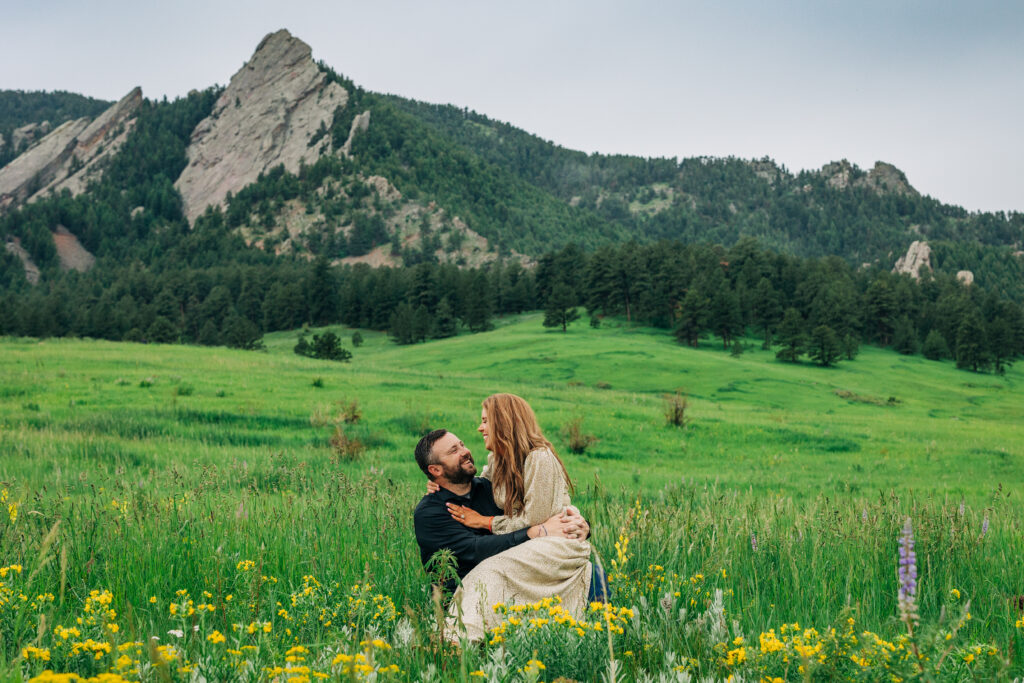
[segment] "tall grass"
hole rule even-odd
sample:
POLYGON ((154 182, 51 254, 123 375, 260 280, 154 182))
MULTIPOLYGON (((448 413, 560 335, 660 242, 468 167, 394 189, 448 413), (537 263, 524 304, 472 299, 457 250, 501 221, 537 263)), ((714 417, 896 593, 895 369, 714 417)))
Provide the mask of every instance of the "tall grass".
MULTIPOLYGON (((201 626, 230 634, 233 625, 264 617, 278 628, 336 643, 367 636, 291 622, 274 606, 309 583, 309 576, 341 593, 354 584, 370 585, 418 626, 416 647, 389 658, 413 681, 431 665, 451 666, 452 656, 438 652, 428 583, 411 531, 411 512, 420 495, 418 487, 395 483, 380 475, 353 479, 340 472, 312 476, 303 463, 281 459, 274 480, 255 483, 243 463, 164 473, 142 483, 124 475, 91 481, 86 495, 67 497, 62 490, 8 492, 8 499, 21 502, 16 519, 0 522, 4 565, 22 565, 27 583, 10 582, 27 595, 54 595, 35 609, 9 604, 0 608, 3 659, 16 667, 24 646, 47 644, 46 627, 73 626, 92 590, 110 591, 121 629, 140 640, 178 628, 182 617, 167 610, 180 591, 219 608, 201 626), (265 584, 256 595, 237 567, 251 561, 265 584), (227 594, 241 601, 232 607, 227 594)), ((612 569, 612 604, 634 609, 633 626, 615 642, 629 672, 660 671, 673 655, 697 658, 693 672, 718 670, 711 642, 702 656, 689 629, 658 621, 676 610, 688 610, 691 620, 708 610, 720 589, 731 632, 751 639, 768 629, 794 623, 823 631, 849 617, 861 628, 895 641, 902 630, 896 619, 895 540, 906 516, 914 521, 920 570, 920 610, 923 622, 937 621, 955 593, 971 603, 970 641, 999 649, 990 659, 1020 675, 1024 669, 1017 657, 1024 640, 1018 596, 1024 591, 1019 565, 1024 548, 1021 511, 1001 498, 984 510, 886 495, 862 507, 821 497, 810 500, 771 498, 696 484, 673 484, 646 495, 591 486, 576 499, 592 523, 594 548, 612 569)), ((590 661, 575 661, 560 673, 596 679, 608 662, 596 649, 590 661)), ((554 667, 561 652, 556 641, 536 656, 554 667)), ((466 666, 481 667, 488 651, 473 651, 466 666)), ((295 639, 284 636, 277 647, 292 647, 295 639)))

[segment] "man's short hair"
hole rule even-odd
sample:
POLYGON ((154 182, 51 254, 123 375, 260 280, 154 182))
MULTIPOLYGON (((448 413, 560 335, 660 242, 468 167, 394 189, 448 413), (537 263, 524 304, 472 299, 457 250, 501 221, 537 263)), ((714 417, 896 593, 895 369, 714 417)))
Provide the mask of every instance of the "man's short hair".
POLYGON ((437 464, 437 458, 433 455, 432 450, 435 442, 442 438, 448 431, 444 429, 438 429, 430 432, 420 439, 415 449, 415 456, 417 463, 423 472, 432 480, 434 477, 428 472, 428 466, 432 464, 437 464))

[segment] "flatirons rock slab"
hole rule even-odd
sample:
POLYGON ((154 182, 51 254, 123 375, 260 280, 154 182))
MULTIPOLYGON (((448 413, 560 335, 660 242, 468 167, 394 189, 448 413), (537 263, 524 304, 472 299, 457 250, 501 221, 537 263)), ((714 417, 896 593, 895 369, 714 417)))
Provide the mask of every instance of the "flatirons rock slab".
POLYGON ((903 273, 908 274, 915 279, 919 279, 921 275, 921 269, 925 267, 928 271, 932 270, 930 259, 931 252, 928 244, 924 241, 915 241, 911 243, 906 254, 897 261, 892 272, 898 274, 903 273))
POLYGON ((223 205, 228 193, 235 193, 256 180, 260 174, 282 164, 290 172, 297 172, 302 161, 311 165, 321 155, 321 147, 329 144, 329 138, 310 144, 321 127, 331 125, 335 109, 346 104, 349 95, 343 87, 327 80, 312 59, 310 47, 284 29, 264 37, 251 58, 234 76, 214 106, 213 112, 195 128, 188 151, 189 164, 175 183, 183 198, 187 217, 191 223, 210 205, 223 205))
POLYGON ((65 188, 76 194, 83 191, 89 179, 99 172, 101 161, 116 153, 127 136, 134 122, 134 115, 142 101, 141 89, 136 88, 94 120, 84 118, 66 122, 49 133, 0 170, 0 209, 9 208, 65 188))

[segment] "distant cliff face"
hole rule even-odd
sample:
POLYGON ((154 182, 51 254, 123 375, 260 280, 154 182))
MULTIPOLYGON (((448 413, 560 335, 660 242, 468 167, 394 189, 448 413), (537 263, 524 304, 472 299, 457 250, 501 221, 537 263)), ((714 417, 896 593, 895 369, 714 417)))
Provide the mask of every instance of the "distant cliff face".
POLYGON ((251 58, 233 77, 214 107, 213 112, 196 127, 187 153, 189 164, 175 183, 183 198, 186 215, 191 223, 210 205, 223 205, 228 192, 235 193, 256 180, 260 174, 280 164, 294 174, 302 162, 313 163, 330 143, 329 137, 311 144, 321 127, 330 127, 335 109, 346 105, 348 94, 344 88, 328 80, 312 60, 309 46, 283 29, 264 37, 251 58))
MULTIPOLYGON (((23 153, 0 170, 0 209, 6 209, 66 188, 74 195, 81 193, 89 181, 100 172, 101 162, 117 152, 127 137, 135 120, 135 113, 142 101, 142 89, 136 88, 94 120, 83 118, 66 122, 44 136, 23 153)), ((33 128, 33 134, 41 129, 33 128)))

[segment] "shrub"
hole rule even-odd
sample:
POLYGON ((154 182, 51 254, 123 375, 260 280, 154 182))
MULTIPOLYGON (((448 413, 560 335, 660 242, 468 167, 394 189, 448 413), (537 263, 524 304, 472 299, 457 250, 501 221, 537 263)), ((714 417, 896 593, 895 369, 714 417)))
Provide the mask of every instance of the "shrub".
POLYGON ((563 428, 563 435, 570 451, 576 454, 583 454, 590 445, 598 441, 598 439, 592 435, 584 434, 582 430, 582 417, 577 417, 566 424, 563 428))
POLYGON ((316 388, 324 388, 324 382, 323 378, 318 376, 312 380, 312 386, 316 388))
POLYGON ((147 388, 152 387, 156 380, 154 377, 148 377, 140 380, 139 385, 140 388, 147 388))
POLYGON ((336 425, 334 433, 329 439, 329 443, 332 453, 332 457, 335 462, 354 461, 358 460, 361 456, 365 448, 362 442, 356 438, 350 437, 340 425, 336 425))
POLYGON ((599 389, 605 390, 609 390, 613 387, 610 383, 604 382, 598 382, 595 386, 599 389))
POLYGON ((173 395, 178 396, 189 396, 193 395, 194 391, 194 387, 190 384, 186 383, 182 383, 175 386, 172 391, 173 395))
POLYGON ((674 395, 665 395, 664 400, 664 412, 667 424, 675 427, 686 428, 689 422, 686 412, 688 407, 688 399, 686 395, 677 390, 674 395))
POLYGON ((362 416, 361 412, 358 405, 358 401, 354 399, 347 405, 342 405, 341 419, 348 424, 353 424, 359 422, 362 416))

